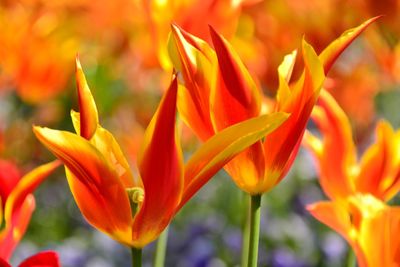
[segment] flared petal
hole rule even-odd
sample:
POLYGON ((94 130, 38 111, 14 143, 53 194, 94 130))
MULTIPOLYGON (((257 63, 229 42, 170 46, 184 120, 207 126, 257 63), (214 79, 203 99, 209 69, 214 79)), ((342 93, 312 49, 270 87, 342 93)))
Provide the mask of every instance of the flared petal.
POLYGON ((374 22, 382 16, 377 16, 366 21, 357 27, 350 29, 346 31, 338 38, 334 41, 327 47, 323 50, 319 57, 324 67, 325 74, 327 74, 337 59, 348 46, 367 28, 370 24, 374 22))
POLYGON ((78 94, 79 105, 80 115, 80 123, 81 121, 80 130, 80 135, 86 139, 90 140, 96 131, 99 122, 97 108, 95 102, 88 85, 79 60, 77 56, 76 61, 76 75, 78 94))
POLYGON ((237 54, 228 42, 221 36, 210 26, 210 32, 218 60, 218 67, 216 80, 214 85, 215 87, 211 92, 211 114, 214 128, 219 131, 229 126, 245 120, 259 115, 261 104, 261 93, 244 65, 237 54))
POLYGON ((356 152, 354 144, 352 140, 352 133, 350 123, 346 115, 331 95, 324 90, 321 94, 318 104, 313 113, 312 118, 317 125, 323 136, 322 143, 322 150, 320 154, 317 158, 319 164, 320 179, 320 183, 326 195, 331 199, 344 198, 351 194, 354 190, 354 177, 356 174, 356 152))
POLYGON ((216 134, 205 143, 196 151, 185 165, 185 185, 182 200, 177 211, 205 184, 210 180, 212 176, 230 160, 249 146, 255 143, 273 131, 287 119, 288 114, 279 112, 250 119, 227 128, 216 134))
POLYGON ((39 253, 38 253, 28 258, 18 265, 18 267, 61 267, 61 262, 60 264, 59 258, 56 252, 52 251, 44 251, 39 253))
POLYGON ((180 148, 175 129, 177 89, 177 80, 175 77, 162 100, 145 133, 144 137, 144 141, 138 156, 138 166, 144 187, 144 200, 137 215, 135 217, 133 227, 133 245, 136 247, 142 247, 156 239, 170 222, 181 199, 183 188, 183 161, 182 152, 180 148))
POLYGON ((63 162, 66 167, 67 178, 72 192, 79 208, 90 224, 114 238, 118 241, 129 244, 131 240, 131 228, 132 218, 130 205, 127 193, 120 179, 116 169, 108 163, 105 157, 87 140, 75 134, 67 132, 38 127, 34 127, 34 132, 38 139, 57 157, 63 162))
POLYGON ((380 121, 377 126, 376 131, 377 140, 376 143, 370 146, 363 156, 360 163, 360 172, 355 181, 356 192, 369 193, 382 200, 387 201, 397 194, 400 188, 400 136, 394 132, 390 124, 384 121, 380 121))
MULTIPOLYGON (((316 103, 323 82, 325 78, 321 64, 313 48, 303 40, 302 50, 303 54, 305 68, 304 73, 298 82, 294 84, 294 88, 289 89, 291 92, 288 99, 278 99, 281 103, 277 103, 278 111, 291 113, 290 117, 275 131, 266 137, 264 142, 265 160, 266 169, 265 178, 265 190, 269 190, 281 180, 287 172, 292 164, 298 151, 305 129, 308 120, 315 103, 316 103)), ((287 82, 282 79, 281 82, 287 82)))
POLYGON ((182 77, 184 86, 180 87, 178 93, 178 109, 181 116, 185 122, 196 134, 203 141, 208 139, 214 132, 210 116, 210 102, 209 102, 213 73, 216 63, 216 57, 214 52, 208 44, 202 40, 191 35, 180 28, 176 25, 172 25, 172 37, 169 43, 170 56, 175 68, 182 77))
POLYGON ((360 245, 357 241, 358 233, 354 227, 352 223, 352 218, 347 206, 344 202, 336 201, 329 201, 324 202, 318 202, 307 206, 307 210, 318 220, 331 228, 342 236, 350 245, 353 249, 356 255, 359 265, 366 267, 366 258, 363 250, 360 245))

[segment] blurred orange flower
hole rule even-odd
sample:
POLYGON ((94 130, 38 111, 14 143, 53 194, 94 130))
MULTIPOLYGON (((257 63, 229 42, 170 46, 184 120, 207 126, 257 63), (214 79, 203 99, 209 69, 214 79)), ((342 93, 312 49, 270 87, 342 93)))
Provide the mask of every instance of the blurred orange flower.
POLYGON ((37 103, 52 97, 64 89, 71 66, 68 63, 75 53, 76 45, 76 41, 70 37, 65 38, 65 33, 57 29, 60 19, 49 12, 44 11, 42 12, 28 6, 11 4, 7 6, 0 5, 0 28, 2 33, 0 36, 0 90, 15 88, 20 97, 25 101, 32 103, 37 103))
POLYGON ((214 174, 234 156, 276 128, 287 118, 286 114, 278 113, 253 119, 231 127, 211 138, 183 165, 182 153, 175 130, 177 85, 176 77, 171 83, 145 133, 137 162, 140 177, 133 177, 128 164, 112 134, 99 125, 97 109, 79 62, 77 60, 77 78, 80 113, 72 112, 72 119, 77 134, 45 128, 35 127, 34 131, 38 139, 65 164, 67 178, 74 197, 82 213, 93 226, 125 245, 141 248, 156 239, 172 219, 175 214, 214 174))

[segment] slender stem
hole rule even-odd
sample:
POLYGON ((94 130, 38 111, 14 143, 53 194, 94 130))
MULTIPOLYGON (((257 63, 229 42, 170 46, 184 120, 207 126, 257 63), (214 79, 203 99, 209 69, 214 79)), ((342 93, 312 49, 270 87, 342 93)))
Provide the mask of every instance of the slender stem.
POLYGON ((248 261, 248 267, 257 267, 258 251, 259 240, 260 222, 260 211, 261 199, 261 195, 253 195, 255 196, 251 196, 250 213, 250 238, 249 242, 248 261))
POLYGON ((142 249, 138 248, 131 247, 132 259, 132 267, 141 267, 142 265, 142 249))
POLYGON ((164 265, 166 252, 168 236, 168 229, 167 227, 159 237, 157 241, 156 252, 155 251, 154 267, 163 267, 164 265))
POLYGON ((250 232, 250 209, 251 195, 245 193, 245 198, 246 196, 245 203, 245 214, 246 214, 243 226, 243 230, 242 249, 242 255, 241 267, 247 267, 247 264, 249 252, 250 232))
POLYGON ((357 266, 356 263, 356 259, 355 254, 352 249, 353 248, 349 247, 347 257, 347 267, 353 267, 357 266))

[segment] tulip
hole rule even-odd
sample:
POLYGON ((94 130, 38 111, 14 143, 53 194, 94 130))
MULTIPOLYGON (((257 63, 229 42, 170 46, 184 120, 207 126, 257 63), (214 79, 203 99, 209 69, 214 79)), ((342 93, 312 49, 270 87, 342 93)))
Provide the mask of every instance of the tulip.
MULTIPOLYGON (((253 119, 230 127, 212 137, 184 164, 178 137, 175 130, 177 87, 177 79, 173 79, 145 133, 137 161, 139 177, 133 177, 128 164, 112 134, 100 126, 97 113, 97 109, 78 59, 76 71, 80 113, 76 112, 71 113, 76 134, 70 132, 34 127, 34 131, 38 139, 58 158, 64 163, 68 182, 76 202, 81 212, 90 224, 119 242, 134 248, 132 252, 139 250, 157 238, 184 204, 224 165, 237 154, 280 125, 288 116, 282 112, 253 119)), ((140 253, 134 257, 140 258, 140 253)))
POLYGON ((317 100, 326 75, 337 58, 352 41, 371 23, 378 18, 373 18, 358 27, 348 31, 333 42, 318 56, 310 45, 304 39, 302 43, 302 52, 304 63, 304 69, 300 78, 296 81, 290 83, 293 68, 296 56, 296 51, 286 57, 278 69, 279 85, 274 105, 269 105, 264 101, 261 90, 248 71, 231 45, 210 26, 210 32, 214 50, 204 41, 186 32, 175 25, 172 26, 172 39, 169 45, 170 55, 175 68, 181 73, 182 81, 182 87, 179 95, 178 108, 184 120, 203 141, 227 127, 245 120, 273 111, 290 113, 290 117, 274 131, 241 153, 226 165, 225 169, 231 176, 238 187, 250 195, 251 202, 250 213, 250 240, 247 266, 256 266, 257 258, 261 195, 276 186, 285 176, 289 170, 297 154, 310 114, 317 100))
POLYGON ((356 147, 352 139, 352 132, 350 122, 344 112, 328 92, 323 91, 318 103, 313 112, 312 117, 322 134, 323 138, 318 138, 310 133, 305 136, 304 143, 314 153, 319 167, 320 181, 322 188, 331 201, 317 202, 307 207, 313 216, 339 233, 347 240, 355 252, 360 267, 389 266, 397 266, 400 262, 397 236, 400 230, 400 208, 387 206, 384 202, 389 200, 396 195, 400 188, 400 131, 395 132, 386 121, 379 121, 376 128, 376 142, 370 145, 358 161, 356 147))

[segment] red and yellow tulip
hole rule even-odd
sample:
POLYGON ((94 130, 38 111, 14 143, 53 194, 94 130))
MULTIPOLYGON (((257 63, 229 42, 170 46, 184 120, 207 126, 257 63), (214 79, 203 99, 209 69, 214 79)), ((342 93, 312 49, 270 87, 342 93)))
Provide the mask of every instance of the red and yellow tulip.
POLYGON ((21 178, 18 170, 15 165, 7 161, 0 161, 0 221, 1 225, 4 225, 0 231, 0 258, 5 261, 7 261, 24 234, 29 223, 32 213, 35 208, 35 201, 32 193, 41 182, 54 170, 60 165, 60 162, 56 161, 38 167, 25 175, 21 178))
POLYGON ((141 248, 156 239, 183 205, 223 166, 234 156, 276 128, 287 118, 286 114, 280 113, 259 117, 228 128, 210 139, 184 165, 181 150, 175 129, 177 88, 176 77, 172 81, 144 135, 144 140, 140 149, 137 162, 139 177, 134 177, 120 148, 111 133, 99 125, 97 109, 79 62, 77 61, 76 75, 77 79, 80 113, 72 112, 72 119, 77 134, 35 126, 34 131, 39 140, 64 163, 69 186, 80 210, 91 225, 120 242, 129 246, 141 248))
POLYGON ((188 33, 176 26, 172 26, 173 39, 170 43, 170 54, 175 67, 182 76, 182 86, 179 93, 178 108, 185 122, 195 131, 199 138, 204 141, 214 134, 229 126, 244 120, 272 111, 291 113, 290 117, 276 130, 234 158, 225 168, 231 175, 236 184, 243 190, 253 195, 261 194, 268 191, 281 181, 289 169, 297 153, 311 111, 317 99, 326 74, 336 59, 349 44, 371 23, 377 18, 374 18, 347 32, 329 45, 318 57, 312 47, 303 40, 302 45, 302 54, 304 62, 304 70, 302 75, 296 82, 290 82, 292 70, 295 62, 296 52, 286 56, 278 71, 280 84, 274 104, 262 96, 260 88, 253 79, 240 59, 229 43, 211 27, 210 31, 215 51, 206 42, 188 33))
POLYGON ((352 132, 350 123, 346 115, 329 93, 323 91, 312 116, 322 134, 322 140, 309 133, 305 136, 305 143, 315 154, 318 164, 320 175, 320 183, 325 193, 332 201, 318 202, 307 207, 314 217, 332 228, 343 236, 349 243, 355 251, 360 267, 397 266, 400 262, 398 235, 400 230, 400 208, 387 206, 384 202, 390 200, 400 190, 400 131, 395 132, 387 122, 381 120, 376 127, 376 142, 367 149, 359 161, 357 156, 356 147, 352 139, 352 132))

